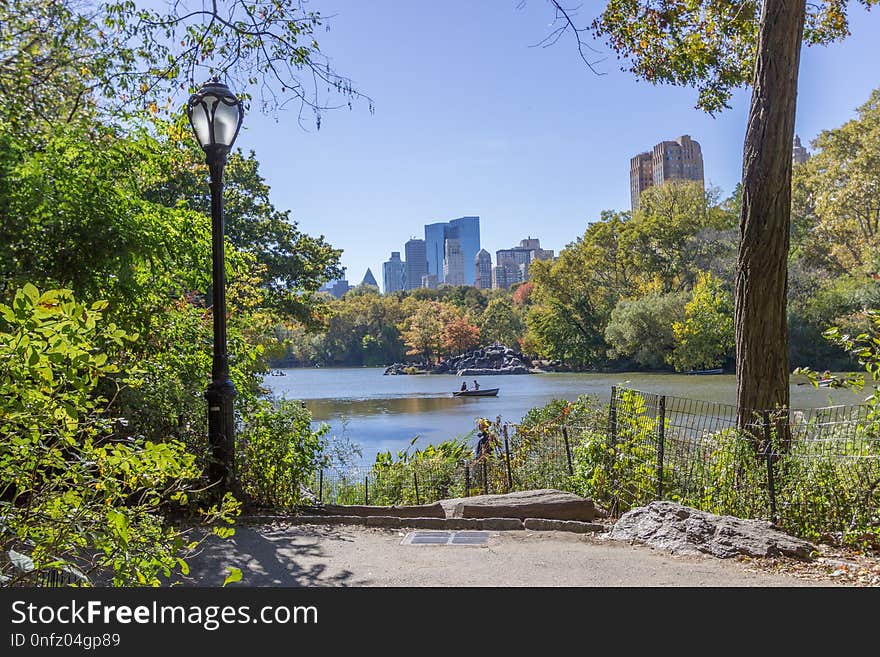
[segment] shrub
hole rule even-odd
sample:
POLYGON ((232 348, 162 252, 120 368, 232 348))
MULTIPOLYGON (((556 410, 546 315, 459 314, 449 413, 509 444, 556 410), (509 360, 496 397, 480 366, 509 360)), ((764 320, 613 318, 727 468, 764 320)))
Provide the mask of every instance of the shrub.
POLYGON ((313 431, 311 414, 302 402, 283 399, 274 401, 257 400, 244 410, 242 427, 237 435, 236 470, 241 489, 245 496, 257 504, 293 510, 304 502, 303 491, 315 472, 322 464, 322 438, 330 428, 325 423, 313 431))
MULTIPOLYGON (((83 585, 107 579, 114 585, 159 585, 160 577, 188 571, 183 558, 196 544, 164 520, 168 512, 187 503, 199 487, 200 471, 179 441, 155 442, 138 437, 120 438, 113 429, 125 419, 109 417, 104 411, 108 401, 95 390, 117 384, 118 369, 111 357, 133 338, 111 324, 102 325, 103 301, 87 306, 77 303, 69 290, 50 290, 42 294, 30 283, 16 292, 11 306, 0 305, 0 539, 5 551, 0 560, 0 581, 6 585, 35 584, 44 574, 65 571, 83 585)), ((221 507, 205 511, 210 519, 231 522, 229 516, 236 511, 236 502, 228 496, 221 507)))

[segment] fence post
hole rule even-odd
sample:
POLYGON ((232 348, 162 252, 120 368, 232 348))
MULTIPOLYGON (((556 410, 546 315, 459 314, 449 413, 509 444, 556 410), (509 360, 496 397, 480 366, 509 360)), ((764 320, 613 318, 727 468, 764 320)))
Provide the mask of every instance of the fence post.
MULTIPOLYGON (((609 407, 608 436, 609 446, 613 452, 616 442, 617 407, 616 409, 617 386, 611 386, 611 398, 609 407)), ((611 471, 612 477, 612 502, 610 510, 611 517, 617 517, 619 512, 619 492, 614 459, 608 465, 611 471)), ((616 458, 612 455, 612 459, 616 458)))
POLYGON ((465 474, 465 497, 469 497, 470 483, 470 470, 469 463, 465 462, 464 470, 465 474))
POLYGON ((482 464, 482 474, 484 494, 488 495, 488 490, 487 467, 487 457, 484 457, 482 464))
POLYGON ((321 468, 319 472, 319 502, 323 503, 323 468, 321 468))
POLYGON ((418 485, 417 471, 413 467, 413 475, 415 491, 416 503, 421 505, 418 485))
POLYGON ((659 501, 663 499, 663 467, 664 455, 665 427, 666 395, 661 395, 659 399, 658 435, 657 456, 657 492, 656 497, 659 501))
POLYGON ((566 452, 569 476, 573 476, 573 464, 571 450, 567 429, 563 424, 562 431, 566 452))
POLYGON ((369 476, 365 474, 365 506, 369 506, 368 487, 368 482, 369 476))
POLYGON ((513 486, 512 477, 509 446, 508 435, 508 426, 505 424, 503 428, 504 438, 504 443, 507 473, 508 493, 512 490, 513 486))
POLYGON ((612 385, 611 390, 611 396, 609 408, 608 434, 609 438, 609 444, 613 447, 616 441, 616 405, 617 387, 612 385))
POLYGON ((765 410, 762 413, 764 429, 765 451, 767 470, 767 478, 771 515, 771 520, 774 524, 778 522, 773 471, 773 458, 772 437, 770 423, 769 412, 765 410))

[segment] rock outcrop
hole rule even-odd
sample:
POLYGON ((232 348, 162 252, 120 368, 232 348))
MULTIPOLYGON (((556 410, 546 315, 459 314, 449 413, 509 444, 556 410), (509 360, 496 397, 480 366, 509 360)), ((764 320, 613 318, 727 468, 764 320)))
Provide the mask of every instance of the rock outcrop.
POLYGON ((455 374, 462 376, 482 376, 498 374, 530 374, 531 362, 529 358, 511 348, 500 345, 493 345, 488 347, 477 349, 455 357, 448 358, 437 365, 432 371, 436 373, 455 374))
POLYGON ((715 515, 671 502, 659 501, 632 510, 621 516, 609 534, 610 539, 642 543, 677 554, 699 555, 706 554, 722 558, 744 555, 755 557, 786 556, 802 559, 809 559, 815 548, 812 544, 786 534, 770 522, 715 515))
POLYGON ((429 369, 424 364, 418 363, 394 363, 386 368, 383 374, 386 375, 401 375, 424 374, 428 373, 429 369))
POLYGON ((499 374, 523 374, 559 371, 571 371, 569 368, 555 361, 533 359, 511 348, 498 344, 480 348, 444 360, 432 367, 423 363, 394 363, 385 369, 384 374, 393 375, 433 373, 475 377, 499 374))

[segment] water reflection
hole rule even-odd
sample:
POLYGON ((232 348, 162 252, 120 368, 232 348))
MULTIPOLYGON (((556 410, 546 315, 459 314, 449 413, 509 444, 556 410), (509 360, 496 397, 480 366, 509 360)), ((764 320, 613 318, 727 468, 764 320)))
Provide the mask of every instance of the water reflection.
MULTIPOLYGON (((372 368, 288 369, 284 377, 266 377, 264 384, 277 395, 304 401, 317 422, 327 422, 331 427, 331 433, 362 445, 364 462, 372 462, 377 451, 397 451, 406 447, 414 436, 420 436, 417 447, 474 432, 476 417, 501 418, 517 423, 531 408, 541 406, 553 399, 574 399, 581 395, 589 395, 601 403, 609 401, 611 385, 623 385, 649 392, 700 400, 735 403, 735 377, 731 375, 696 376, 634 373, 610 374, 587 374, 503 375, 480 378, 484 387, 500 387, 499 397, 459 398, 451 395, 462 383, 461 377, 446 375, 414 376, 383 376, 381 369, 372 368)), ((814 408, 839 404, 859 404, 867 394, 838 389, 818 389, 791 381, 791 404, 793 408, 814 408)))
POLYGON ((304 400, 315 419, 325 419, 342 416, 348 417, 359 416, 369 416, 379 414, 393 415, 400 414, 441 412, 460 406, 460 399, 438 396, 426 396, 422 397, 403 397, 360 399, 318 399, 304 400))

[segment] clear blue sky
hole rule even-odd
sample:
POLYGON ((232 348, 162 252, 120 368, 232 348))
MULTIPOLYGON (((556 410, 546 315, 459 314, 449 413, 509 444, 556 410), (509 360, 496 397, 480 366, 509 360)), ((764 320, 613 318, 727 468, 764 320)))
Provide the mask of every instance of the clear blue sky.
MULTIPOLYGON (((596 77, 580 60, 570 35, 549 48, 530 47, 545 37, 554 14, 546 0, 530 0, 520 9, 518 0, 446 0, 439 2, 393 0, 312 0, 310 7, 328 17, 329 32, 318 33, 319 44, 338 72, 351 78, 376 103, 374 116, 363 103, 325 113, 320 131, 308 114, 300 127, 296 109, 282 110, 275 118, 251 109, 236 145, 256 152, 276 207, 289 210, 304 232, 323 236, 342 253, 348 281, 358 284, 369 266, 382 285, 381 263, 413 236, 422 237, 424 224, 470 215, 480 216, 482 246, 491 253, 515 245, 526 236, 540 237, 542 246, 558 251, 582 234, 603 209, 629 210, 629 158, 662 140, 688 134, 702 145, 706 181, 728 195, 740 178, 742 149, 750 92, 742 89, 733 97, 732 108, 714 118, 693 108, 698 96, 693 89, 649 85, 620 70, 612 54, 598 68, 608 74, 596 77)), ((854 117, 854 111, 880 83, 880 14, 854 6, 851 10, 853 36, 828 48, 803 48, 796 129, 805 145, 824 129, 833 128, 854 117)), ((579 16, 587 24, 599 3, 584 3, 579 16)))

